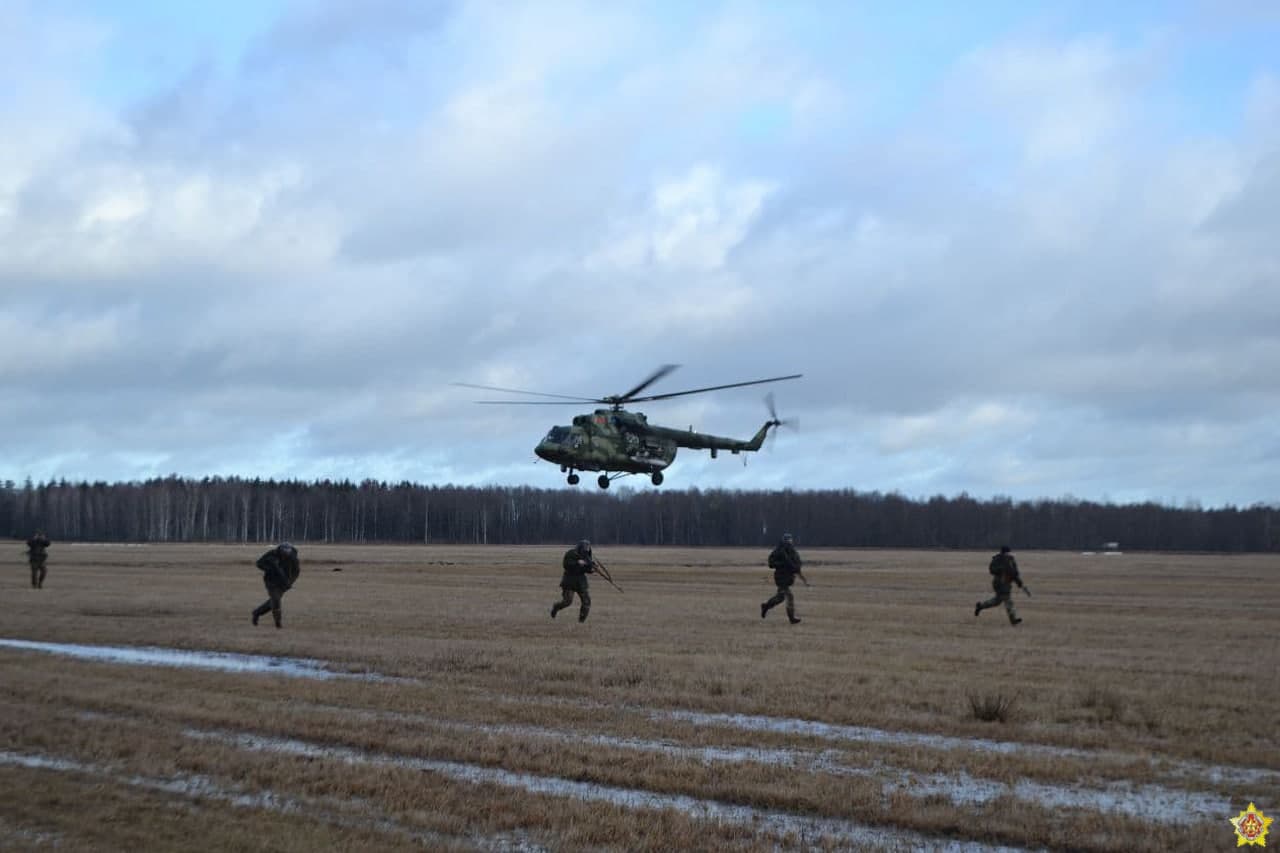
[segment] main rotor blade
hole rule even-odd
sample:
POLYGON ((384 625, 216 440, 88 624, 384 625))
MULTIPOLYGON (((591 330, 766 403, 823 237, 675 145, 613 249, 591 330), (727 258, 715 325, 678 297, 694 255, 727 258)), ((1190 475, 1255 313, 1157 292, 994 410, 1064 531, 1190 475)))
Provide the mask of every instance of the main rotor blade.
MULTIPOLYGON (((631 401, 635 395, 659 379, 667 375, 679 367, 679 365, 672 364, 668 364, 660 367, 651 375, 629 391, 612 399, 606 398, 605 402, 623 403, 631 401)), ((639 398, 642 399, 652 399, 650 398, 639 398)))
MULTIPOLYGON (((449 384, 454 386, 509 393, 557 398, 580 403, 595 403, 604 401, 594 398, 590 398, 549 393, 529 391, 466 383, 453 382, 449 384)), ((495 403, 504 401, 491 401, 495 403)))
POLYGON ((675 397, 725 389, 801 378, 803 374, 790 375, 721 385, 651 396, 630 398, 629 402, 646 402, 667 399, 675 397))
POLYGON ((515 400, 508 401, 488 400, 472 400, 472 404, 493 405, 525 405, 548 406, 565 406, 574 405, 579 406, 589 403, 595 403, 599 401, 583 401, 576 400, 556 401, 537 401, 515 400))

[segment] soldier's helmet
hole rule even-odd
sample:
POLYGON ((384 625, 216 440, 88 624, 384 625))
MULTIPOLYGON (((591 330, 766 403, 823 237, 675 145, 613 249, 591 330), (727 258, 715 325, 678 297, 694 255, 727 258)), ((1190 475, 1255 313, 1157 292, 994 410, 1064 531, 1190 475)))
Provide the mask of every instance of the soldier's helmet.
POLYGON ((580 553, 586 554, 591 553, 591 545, 588 539, 582 539, 577 542, 576 550, 580 553))
POLYGON ((793 544, 794 540, 793 535, 789 532, 783 534, 781 541, 786 544, 793 544))
POLYGON ((297 550, 291 543, 283 542, 278 545, 276 550, 283 556, 293 558, 297 558, 297 550))
POLYGON ((1000 548, 1000 553, 1004 554, 1005 553, 1010 553, 1011 549, 1008 545, 1002 545, 1000 548))

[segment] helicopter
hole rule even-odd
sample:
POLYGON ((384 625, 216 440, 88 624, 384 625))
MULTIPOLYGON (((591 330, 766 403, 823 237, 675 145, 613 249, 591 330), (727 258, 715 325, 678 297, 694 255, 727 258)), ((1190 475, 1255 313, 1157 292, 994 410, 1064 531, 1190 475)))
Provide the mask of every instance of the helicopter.
POLYGON ((608 406, 573 418, 570 426, 553 426, 533 450, 539 458, 559 465, 570 486, 580 483, 579 471, 599 471, 597 485, 606 490, 612 480, 634 474, 647 474, 655 487, 664 482, 663 472, 675 459, 678 448, 707 449, 713 459, 723 449, 735 454, 760 450, 770 429, 788 423, 778 419, 771 394, 765 398, 771 416, 750 439, 743 440, 650 424, 643 413, 626 411, 624 404, 655 401, 725 389, 796 379, 804 374, 795 374, 647 396, 637 396, 645 389, 677 368, 671 364, 662 366, 626 393, 596 398, 553 394, 465 383, 451 383, 457 386, 497 392, 559 398, 559 401, 477 400, 479 404, 506 405, 565 405, 569 403, 596 403, 608 406))

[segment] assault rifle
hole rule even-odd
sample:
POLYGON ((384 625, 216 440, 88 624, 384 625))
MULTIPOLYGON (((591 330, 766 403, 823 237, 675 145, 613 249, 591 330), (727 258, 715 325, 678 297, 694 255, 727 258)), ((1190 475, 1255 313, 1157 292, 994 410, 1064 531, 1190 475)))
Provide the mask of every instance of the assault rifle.
MULTIPOLYGON (((811 584, 801 571, 796 571, 795 574, 803 583, 807 587, 811 587, 811 584)), ((765 575, 763 579, 766 583, 770 583, 774 582, 774 575, 771 573, 765 575)))
POLYGON ((601 563, 593 558, 591 564, 596 573, 600 575, 607 582, 620 592, 623 592, 622 588, 615 583, 606 567, 601 563))

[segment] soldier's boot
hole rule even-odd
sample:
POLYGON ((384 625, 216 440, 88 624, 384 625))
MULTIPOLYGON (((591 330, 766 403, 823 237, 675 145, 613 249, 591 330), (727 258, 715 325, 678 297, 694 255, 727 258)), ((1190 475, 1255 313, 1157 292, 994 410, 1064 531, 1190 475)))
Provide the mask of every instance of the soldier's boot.
POLYGON ((582 623, 586 621, 590 610, 589 606, 584 606, 580 608, 578 618, 579 623, 582 623))
POLYGON ((1019 624, 1023 621, 1020 617, 1016 617, 1011 620, 1011 624, 1015 626, 1019 624))
POLYGON ((553 604, 550 610, 550 616, 554 619, 557 615, 562 606, 558 602, 553 604))
POLYGON ((270 608, 269 604, 265 604, 255 608, 252 612, 251 621, 254 626, 258 626, 259 618, 267 612, 270 608))
POLYGON ((768 611, 771 607, 771 604, 769 602, 765 602, 760 605, 760 614, 762 619, 766 617, 768 611))
POLYGON ((974 616, 977 617, 983 608, 982 602, 975 602, 974 616))
POLYGON ((787 614, 790 624, 797 624, 802 620, 796 616, 794 609, 788 607, 787 614))

